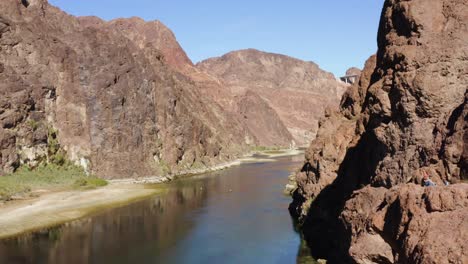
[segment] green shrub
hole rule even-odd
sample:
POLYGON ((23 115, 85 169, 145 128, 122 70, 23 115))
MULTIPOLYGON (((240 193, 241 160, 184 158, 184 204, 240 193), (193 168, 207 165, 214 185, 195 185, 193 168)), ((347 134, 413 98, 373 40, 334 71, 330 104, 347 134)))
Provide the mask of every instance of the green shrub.
POLYGON ((191 169, 201 169, 206 168, 206 165, 204 164, 200 161, 196 160, 191 166, 191 169))
POLYGON ((58 151, 58 152, 51 156, 50 157, 50 163, 61 166, 66 165, 66 161, 67 163, 64 153, 62 151, 58 151))
POLYGON ((50 127, 48 129, 47 143, 48 145, 48 152, 49 156, 51 156, 55 154, 59 151, 60 147, 57 137, 57 132, 54 128, 50 127))
POLYGON ((34 132, 39 126, 39 122, 37 122, 37 121, 33 119, 29 119, 27 122, 27 124, 34 132))
POLYGON ((162 159, 159 163, 159 167, 162 174, 165 175, 171 174, 172 171, 169 165, 163 160, 162 159))
POLYGON ((79 179, 78 179, 74 182, 73 186, 76 188, 91 189, 108 185, 108 182, 105 180, 100 178, 94 177, 84 177, 79 179))

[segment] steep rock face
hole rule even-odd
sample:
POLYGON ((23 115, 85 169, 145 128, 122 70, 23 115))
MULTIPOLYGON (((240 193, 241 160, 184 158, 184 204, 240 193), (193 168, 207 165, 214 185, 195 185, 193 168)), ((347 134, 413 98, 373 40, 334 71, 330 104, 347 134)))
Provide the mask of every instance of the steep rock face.
POLYGON ((243 119, 242 121, 249 130, 255 141, 258 144, 262 146, 272 146, 277 145, 284 146, 288 146, 293 140, 291 135, 287 129, 281 122, 277 122, 279 118, 276 113, 260 96, 253 92, 248 91, 237 99, 238 103, 236 112, 240 113, 240 114, 243 119))
POLYGON ((173 32, 159 21, 152 21, 146 22, 140 18, 135 17, 128 19, 116 19, 106 23, 109 27, 117 30, 123 33, 128 38, 134 42, 140 49, 150 48, 159 50, 163 55, 163 61, 177 70, 184 72, 189 71, 193 65, 193 64, 177 41, 173 32))
MULTIPOLYGON (((168 64, 171 68, 181 74, 196 86, 202 96, 203 101, 207 101, 205 107, 210 108, 218 115, 223 117, 220 121, 227 120, 221 125, 229 128, 251 145, 276 146, 288 146, 292 143, 292 138, 283 123, 274 110, 260 97, 252 93, 238 95, 234 93, 221 81, 216 77, 207 72, 201 71, 194 66, 178 43, 173 33, 159 21, 154 21, 146 22, 137 18, 130 19, 117 19, 105 24, 105 26, 123 33, 128 38, 138 46, 144 49, 149 47, 159 50, 162 56, 162 60, 168 64)), ((146 55, 151 62, 155 57, 151 54, 146 55)), ((90 18, 82 18, 87 21, 90 18)))
MULTIPOLYGON (((317 197, 321 190, 325 187, 331 184, 337 177, 341 164, 345 158, 349 149, 356 146, 359 140, 359 136, 363 133, 364 129, 363 125, 361 121, 355 121, 360 117, 361 106, 365 99, 365 91, 361 88, 368 85, 376 63, 376 56, 372 56, 366 61, 365 66, 360 78, 360 81, 349 87, 343 96, 340 106, 340 111, 327 109, 324 116, 319 122, 319 127, 316 139, 314 139, 305 153, 306 162, 300 172, 296 176, 296 180, 301 186, 300 195, 304 197, 317 197)), ((309 209, 307 202, 303 209, 297 208, 304 213, 309 209)))
POLYGON ((244 128, 243 134, 246 140, 250 145, 288 147, 295 145, 293 137, 277 113, 266 100, 254 92, 248 90, 240 92, 233 91, 219 78, 194 68, 194 70, 188 75, 200 88, 201 93, 204 97, 209 98, 218 103, 221 108, 229 114, 230 120, 233 124, 237 124, 244 128))
POLYGON ((295 59, 287 56, 250 49, 228 53, 218 58, 209 59, 196 64, 197 68, 219 78, 230 88, 233 93, 238 94, 247 90, 255 92, 268 102, 270 106, 274 109, 293 137, 296 142, 300 145, 308 144, 315 135, 317 127, 317 120, 323 113, 324 109, 328 106, 336 106, 341 95, 341 91, 345 85, 335 80, 333 75, 320 69, 316 64, 295 59))
POLYGON ((96 18, 80 19, 65 14, 42 0, 28 1, 5 0, 0 3, 0 59, 1 64, 0 71, 0 117, 1 173, 10 172, 23 163, 34 165, 43 160, 53 158, 59 148, 61 154, 92 172, 107 178, 156 175, 173 170, 189 169, 196 161, 207 165, 237 156, 245 139, 234 129, 230 131, 229 120, 223 120, 224 116, 207 107, 206 101, 201 102, 199 92, 190 80, 170 69, 160 50, 147 46, 143 48, 120 32, 96 18))
POLYGON ((465 263, 468 257, 462 241, 468 241, 466 222, 468 215, 467 205, 468 193, 466 184, 456 184, 461 180, 466 180, 467 162, 467 116, 468 52, 467 37, 468 5, 462 0, 401 1, 397 0, 387 0, 383 8, 378 37, 379 49, 374 63, 372 58, 367 62, 359 83, 350 87, 343 96, 339 113, 330 113, 321 123, 317 138, 306 153, 306 162, 296 177, 299 186, 289 210, 301 220, 304 233, 314 254, 328 258, 333 262, 382 263, 465 263), (427 189, 419 186, 422 181, 421 169, 427 171, 438 186, 427 189), (452 183, 451 187, 444 187, 445 182, 452 183))

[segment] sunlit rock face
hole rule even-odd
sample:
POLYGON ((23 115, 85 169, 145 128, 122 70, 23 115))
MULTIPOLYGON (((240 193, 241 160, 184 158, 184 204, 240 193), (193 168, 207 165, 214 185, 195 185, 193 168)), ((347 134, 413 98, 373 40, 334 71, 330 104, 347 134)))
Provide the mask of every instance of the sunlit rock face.
POLYGON ((243 135, 246 143, 253 145, 267 146, 288 147, 293 143, 293 138, 276 112, 263 98, 252 92, 248 93, 234 93, 220 78, 208 71, 201 71, 194 66, 178 43, 173 33, 159 21, 146 22, 138 18, 132 18, 128 19, 117 19, 105 24, 111 28, 122 32, 138 46, 144 48, 149 46, 161 51, 162 59, 169 67, 189 80, 196 86, 201 94, 202 99, 206 99, 207 107, 213 108, 214 112, 221 112, 232 126, 241 128, 238 134, 243 135))
POLYGON ((308 148, 305 165, 296 175, 298 187, 289 211, 302 221, 304 233, 316 255, 338 261, 365 263, 465 263, 468 258, 461 241, 467 241, 468 191, 466 183, 459 183, 467 179, 467 116, 468 50, 467 37, 468 6, 465 1, 457 0, 406 1, 386 0, 383 8, 378 35, 378 51, 376 56, 369 59, 359 81, 345 92, 338 112, 329 111, 320 123, 317 139, 308 148), (422 170, 427 171, 437 186, 429 188, 422 187, 422 170))
POLYGON ((326 107, 336 108, 346 85, 336 80, 332 74, 320 69, 318 65, 283 55, 264 52, 252 49, 229 52, 221 57, 208 59, 197 64, 198 69, 220 79, 229 89, 233 94, 242 94, 247 91, 257 94, 268 103, 268 105, 276 111, 281 121, 286 127, 297 145, 308 145, 315 136, 317 129, 317 120, 323 113, 326 107))
POLYGON ((26 1, 6 0, 0 2, 0 116, 0 174, 11 172, 22 164, 34 165, 51 157, 50 148, 53 139, 67 159, 88 168, 90 172, 106 178, 149 176, 189 169, 195 164, 209 165, 234 158, 246 150, 245 138, 249 135, 240 124, 232 121, 229 115, 208 97, 203 96, 194 82, 174 69, 191 63, 175 41, 172 51, 158 49, 160 42, 172 35, 159 22, 149 22, 143 28, 157 28, 161 35, 143 35, 147 31, 135 32, 145 36, 129 37, 124 30, 119 28, 119 21, 104 22, 97 18, 77 18, 66 14, 44 1, 26 1), (156 45, 143 45, 146 38, 156 45), (170 53, 172 57, 164 56, 163 52, 170 53))

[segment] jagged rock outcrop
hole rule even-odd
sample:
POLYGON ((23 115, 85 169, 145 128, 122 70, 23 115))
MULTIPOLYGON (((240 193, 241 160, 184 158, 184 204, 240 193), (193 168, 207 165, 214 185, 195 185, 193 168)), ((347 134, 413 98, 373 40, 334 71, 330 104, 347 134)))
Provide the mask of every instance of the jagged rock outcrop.
MULTIPOLYGON (((172 171, 189 169, 195 163, 208 165, 232 158, 241 153, 246 144, 242 131, 223 112, 213 108, 209 98, 202 98, 195 84, 189 79, 171 68, 189 62, 184 54, 173 53, 173 58, 164 57, 162 51, 152 46, 142 46, 139 38, 132 39, 116 26, 120 21, 107 23, 95 18, 78 18, 70 16, 51 6, 44 0, 25 1, 7 0, 0 2, 0 129, 0 173, 9 173, 23 163, 33 166, 39 162, 52 159, 59 154, 100 176, 109 178, 158 175, 172 171)), ((163 40, 169 33, 162 31, 163 40)))
MULTIPOLYGON (((179 71, 184 72, 190 71, 193 66, 192 62, 188 57, 183 49, 178 43, 174 34, 171 30, 159 21, 151 21, 147 22, 142 19, 137 17, 134 17, 129 19, 115 19, 105 24, 109 27, 115 29, 123 33, 128 38, 133 41, 136 45, 142 49, 150 47, 158 50, 162 53, 164 62, 179 71)), ((79 18, 83 20, 87 18, 79 18)))
POLYGON ((468 44, 464 40, 468 38, 468 4, 461 0, 402 1, 398 0, 387 0, 384 5, 379 30, 377 56, 368 60, 359 81, 348 89, 342 99, 339 112, 330 111, 320 123, 317 139, 313 141, 306 154, 306 162, 296 177, 298 185, 289 211, 301 220, 304 234, 314 254, 335 263, 464 263, 468 261, 465 245, 468 238, 466 222, 468 218, 468 186, 459 182, 467 179, 467 124, 468 44), (428 188, 421 187, 422 170, 427 171, 437 186, 428 188))
POLYGON ((382 187, 378 188, 368 186, 354 193, 351 199, 347 201, 341 216, 344 224, 351 234, 351 245, 349 253, 357 263, 395 263, 466 263, 468 259, 466 251, 466 239, 468 235, 468 215, 466 211, 468 207, 468 184, 458 184, 440 188, 426 188, 411 184, 413 185, 398 185, 388 190, 382 187))
POLYGON ((208 59, 197 64, 197 68, 218 78, 235 94, 241 94, 248 90, 256 93, 266 101, 277 113, 280 119, 285 125, 298 145, 308 144, 315 135, 317 127, 317 121, 327 106, 336 106, 341 95, 345 85, 336 80, 332 74, 322 70, 315 63, 303 61, 282 55, 263 52, 252 49, 229 52, 221 57, 208 59))

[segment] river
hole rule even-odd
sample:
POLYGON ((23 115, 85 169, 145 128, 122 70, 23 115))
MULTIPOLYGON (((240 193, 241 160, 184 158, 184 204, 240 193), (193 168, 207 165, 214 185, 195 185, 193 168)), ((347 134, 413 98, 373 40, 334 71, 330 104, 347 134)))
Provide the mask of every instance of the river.
POLYGON ((302 263, 311 260, 301 245, 300 235, 296 232, 287 208, 291 198, 282 193, 289 174, 300 166, 303 160, 302 155, 276 158, 274 162, 259 162, 243 164, 223 171, 183 178, 164 184, 148 187, 166 189, 164 193, 120 208, 105 210, 95 215, 54 228, 8 240, 0 241, 0 263, 24 264, 29 263, 70 264, 81 263, 198 263, 302 263))

